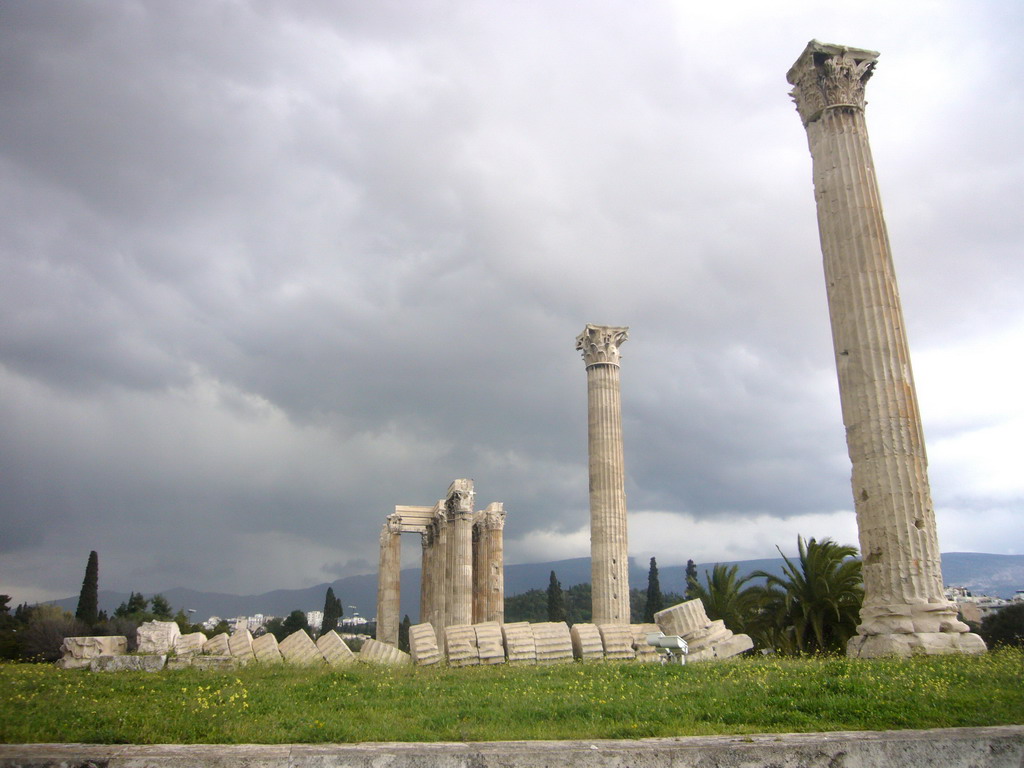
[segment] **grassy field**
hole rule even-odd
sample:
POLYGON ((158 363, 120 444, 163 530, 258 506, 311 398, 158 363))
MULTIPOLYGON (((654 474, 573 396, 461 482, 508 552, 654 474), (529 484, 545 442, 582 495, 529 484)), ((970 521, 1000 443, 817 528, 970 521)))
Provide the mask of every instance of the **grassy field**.
POLYGON ((617 663, 572 664, 542 667, 497 666, 460 669, 391 669, 357 665, 338 671, 252 666, 232 672, 92 673, 84 670, 64 671, 48 665, 0 664, 0 742, 172 743, 294 743, 382 741, 468 741, 526 739, 587 739, 751 733, 923 728, 1024 723, 1024 650, 998 650, 976 658, 959 656, 867 661, 840 658, 778 659, 754 658, 682 667, 617 663))

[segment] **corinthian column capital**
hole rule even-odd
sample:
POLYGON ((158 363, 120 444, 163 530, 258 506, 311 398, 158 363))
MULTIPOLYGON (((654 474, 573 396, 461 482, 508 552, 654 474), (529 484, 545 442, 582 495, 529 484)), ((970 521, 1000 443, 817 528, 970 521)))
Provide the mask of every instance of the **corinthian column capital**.
POLYGON ((446 494, 445 507, 449 521, 457 516, 471 515, 473 511, 475 493, 473 481, 468 479, 456 479, 450 486, 446 494))
POLYGON ((599 364, 619 365, 620 357, 619 347, 628 339, 628 327, 597 326, 589 323, 576 340, 576 349, 582 352, 586 367, 599 364))
POLYGON ((788 73, 787 79, 794 87, 790 93, 805 126, 817 120, 827 108, 844 107, 863 110, 865 105, 864 91, 866 82, 871 76, 879 54, 873 51, 823 43, 812 39, 788 73))

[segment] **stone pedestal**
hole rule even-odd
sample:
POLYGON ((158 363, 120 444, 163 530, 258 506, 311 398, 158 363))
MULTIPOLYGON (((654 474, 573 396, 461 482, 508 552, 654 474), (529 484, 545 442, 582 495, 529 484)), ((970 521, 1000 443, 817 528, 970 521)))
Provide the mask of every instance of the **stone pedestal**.
POLYGON ((927 473, 927 461, 899 295, 864 116, 864 86, 874 70, 878 53, 811 41, 786 76, 807 134, 812 159, 819 228, 843 417, 852 467, 852 485, 862 555, 865 594, 858 634, 848 645, 848 654, 871 657, 915 648, 917 652, 948 652, 949 645, 922 637, 942 633, 958 634, 957 651, 981 652, 985 644, 957 619, 955 605, 944 599, 936 526, 927 473), (892 635, 923 635, 918 641, 907 638, 893 640, 892 635))
POLYGON ((620 364, 619 346, 628 339, 628 327, 597 326, 588 324, 576 341, 576 349, 582 352, 586 367, 588 391, 588 443, 590 490, 593 623, 626 625, 630 624, 626 504, 619 372, 620 364))

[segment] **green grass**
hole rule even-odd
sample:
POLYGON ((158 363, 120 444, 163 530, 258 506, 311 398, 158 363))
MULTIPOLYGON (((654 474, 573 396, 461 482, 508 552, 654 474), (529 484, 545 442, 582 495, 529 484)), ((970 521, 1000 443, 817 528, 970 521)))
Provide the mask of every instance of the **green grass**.
POLYGON ((531 739, 586 739, 752 733, 924 728, 1024 723, 1024 651, 1007 649, 975 657, 956 656, 866 661, 838 657, 795 659, 754 658, 679 667, 618 663, 571 664, 541 667, 496 666, 459 669, 392 669, 358 665, 337 671, 253 666, 232 672, 166 671, 158 673, 95 673, 37 665, 0 664, 0 742, 169 743, 297 743, 382 741, 465 741, 531 739))

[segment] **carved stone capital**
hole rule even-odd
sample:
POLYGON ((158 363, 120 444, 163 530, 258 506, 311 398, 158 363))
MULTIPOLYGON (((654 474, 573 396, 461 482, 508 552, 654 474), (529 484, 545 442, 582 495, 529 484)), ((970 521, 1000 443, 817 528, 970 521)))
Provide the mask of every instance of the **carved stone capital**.
POLYGON ((483 512, 481 521, 484 528, 491 531, 498 530, 503 530, 505 523, 506 513, 501 502, 495 502, 488 505, 483 512))
POLYGON ((597 326, 589 323, 576 340, 576 349, 582 352, 586 367, 599 364, 619 365, 620 357, 619 347, 628 339, 628 327, 597 326))
POLYGON ((401 516, 394 513, 387 516, 386 520, 382 528, 381 535, 381 540, 384 541, 393 536, 401 534, 401 516))
POLYGON ((456 479, 449 487, 445 500, 445 508, 449 519, 459 516, 472 514, 475 494, 472 480, 466 479, 456 479))
POLYGON ((787 74, 787 81, 794 86, 790 93, 805 126, 818 119, 826 109, 841 107, 863 110, 865 105, 864 91, 867 80, 871 77, 879 54, 873 51, 822 43, 812 39, 787 74))

